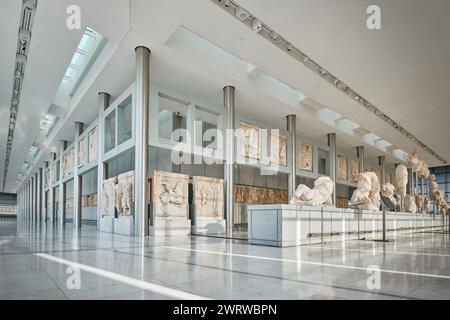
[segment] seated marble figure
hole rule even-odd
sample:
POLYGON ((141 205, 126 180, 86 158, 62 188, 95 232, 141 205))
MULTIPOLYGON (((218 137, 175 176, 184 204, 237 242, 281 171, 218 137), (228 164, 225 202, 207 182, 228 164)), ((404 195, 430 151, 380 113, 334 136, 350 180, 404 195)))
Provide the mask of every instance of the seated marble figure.
POLYGON ((311 189, 305 185, 300 184, 296 190, 293 199, 289 202, 292 204, 302 204, 320 207, 333 206, 332 195, 334 188, 334 182, 328 177, 323 176, 317 179, 314 183, 313 189, 311 189))
POLYGON ((382 186, 381 193, 382 196, 387 198, 391 201, 394 206, 397 206, 397 201, 394 195, 395 193, 395 186, 390 183, 387 183, 382 186))

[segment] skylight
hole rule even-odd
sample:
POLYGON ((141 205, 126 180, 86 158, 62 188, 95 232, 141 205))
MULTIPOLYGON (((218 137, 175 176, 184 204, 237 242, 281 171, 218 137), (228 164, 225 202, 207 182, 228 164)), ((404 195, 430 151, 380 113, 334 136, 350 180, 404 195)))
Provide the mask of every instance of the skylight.
POLYGON ((89 69, 103 48, 106 42, 106 38, 99 33, 88 27, 85 31, 65 73, 61 86, 65 86, 65 91, 72 97, 83 80, 89 69))
POLYGON ((53 127, 56 121, 57 117, 51 114, 47 113, 43 115, 40 120, 40 130, 43 131, 44 135, 47 135, 53 127))

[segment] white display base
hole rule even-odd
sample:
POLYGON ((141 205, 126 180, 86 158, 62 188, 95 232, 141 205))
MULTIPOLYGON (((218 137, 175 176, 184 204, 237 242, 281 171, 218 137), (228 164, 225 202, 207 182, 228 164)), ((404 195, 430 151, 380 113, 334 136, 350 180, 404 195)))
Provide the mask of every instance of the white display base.
POLYGON ((117 234, 133 236, 135 233, 134 217, 130 216, 119 216, 119 218, 115 218, 114 221, 114 233, 117 234))
POLYGON ((214 217, 196 217, 194 222, 193 220, 194 225, 192 225, 192 234, 201 235, 224 235, 226 232, 226 220, 222 218, 214 217))
MULTIPOLYGON (((250 205, 248 209, 248 235, 250 244, 257 244, 282 247, 309 244, 315 244, 333 241, 342 241, 363 238, 379 239, 382 231, 382 212, 378 211, 351 209, 327 208, 320 208, 298 205, 250 205)), ((443 222, 441 218, 420 214, 387 212, 386 217, 386 231, 391 232, 399 232, 409 230, 425 230, 442 226, 443 222)))
POLYGON ((103 232, 113 233, 114 231, 114 217, 112 216, 104 216, 100 218, 100 231, 103 232))
POLYGON ((186 236, 191 234, 191 220, 181 217, 155 217, 153 223, 153 224, 150 228, 150 236, 162 236, 164 237, 169 236, 186 236))

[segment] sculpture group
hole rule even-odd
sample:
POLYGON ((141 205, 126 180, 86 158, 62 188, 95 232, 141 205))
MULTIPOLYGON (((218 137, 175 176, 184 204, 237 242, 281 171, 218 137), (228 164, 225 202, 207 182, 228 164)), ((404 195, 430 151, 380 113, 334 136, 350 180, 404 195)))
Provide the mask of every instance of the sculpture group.
MULTIPOLYGON (((449 209, 445 192, 439 188, 434 175, 430 175, 429 169, 426 163, 422 160, 418 159, 416 150, 414 151, 405 159, 412 172, 422 179, 428 179, 429 193, 429 199, 417 188, 412 188, 411 194, 407 194, 408 179, 409 179, 407 166, 401 164, 396 167, 394 177, 390 177, 388 182, 383 185, 380 184, 381 172, 374 172, 371 168, 366 167, 367 171, 357 175, 357 188, 354 192, 350 202, 352 206, 359 209, 380 210, 381 200, 381 196, 388 199, 396 209, 411 213, 428 213, 429 201, 433 201, 437 209, 440 214, 447 214, 449 209)), ((320 207, 327 206, 333 206, 331 195, 333 192, 334 182, 328 177, 321 177, 315 181, 312 189, 307 186, 302 184, 298 186, 293 197, 290 201, 291 204, 303 204, 320 207)), ((356 179, 356 166, 352 161, 352 180, 356 179)))

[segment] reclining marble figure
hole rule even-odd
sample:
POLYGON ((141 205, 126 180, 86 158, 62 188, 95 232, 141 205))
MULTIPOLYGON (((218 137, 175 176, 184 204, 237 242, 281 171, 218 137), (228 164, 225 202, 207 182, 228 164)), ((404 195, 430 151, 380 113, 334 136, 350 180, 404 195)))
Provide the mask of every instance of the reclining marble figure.
POLYGON ((406 212, 413 213, 417 213, 417 207, 413 197, 410 195, 406 195, 404 201, 404 207, 406 212))
POLYGON ((389 198, 389 199, 395 207, 396 205, 397 207, 397 201, 395 197, 394 196, 395 190, 395 186, 390 183, 387 183, 382 186, 381 193, 383 197, 389 198))
POLYGON ((328 177, 319 177, 314 183, 314 188, 312 189, 302 184, 299 185, 294 194, 293 199, 289 202, 292 204, 304 204, 314 206, 333 206, 332 195, 334 188, 334 182, 328 177))
POLYGON ((380 204, 380 186, 379 182, 378 177, 375 172, 365 172, 359 174, 358 179, 358 183, 357 188, 354 192, 351 199, 351 203, 359 209, 375 210, 379 210, 380 204))
POLYGON ((404 165, 400 164, 401 165, 398 165, 395 171, 395 173, 396 187, 402 198, 406 197, 406 189, 408 181, 408 173, 407 169, 404 165))

